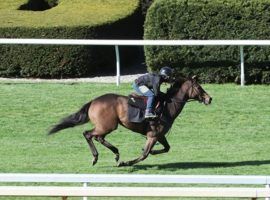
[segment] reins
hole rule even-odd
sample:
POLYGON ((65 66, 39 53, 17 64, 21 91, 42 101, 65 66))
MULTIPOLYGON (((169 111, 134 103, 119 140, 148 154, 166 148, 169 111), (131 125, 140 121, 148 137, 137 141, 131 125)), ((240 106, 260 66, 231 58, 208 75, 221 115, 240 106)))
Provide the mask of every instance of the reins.
MULTIPOLYGON (((169 98, 172 102, 181 103, 187 103, 192 101, 196 101, 198 100, 192 99, 184 100, 180 100, 176 98, 169 98)), ((192 94, 194 90, 194 82, 190 87, 189 89, 192 88, 192 94)))
POLYGON ((183 101, 184 100, 179 100, 176 98, 171 98, 170 100, 177 103, 189 103, 187 102, 198 101, 194 99, 190 99, 183 101))

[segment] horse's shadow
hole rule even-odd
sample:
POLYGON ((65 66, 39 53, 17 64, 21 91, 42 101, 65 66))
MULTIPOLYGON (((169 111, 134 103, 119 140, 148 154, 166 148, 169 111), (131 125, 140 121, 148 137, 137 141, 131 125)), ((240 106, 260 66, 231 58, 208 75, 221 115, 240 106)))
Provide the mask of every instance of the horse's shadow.
POLYGON ((229 162, 184 162, 168 163, 155 165, 149 164, 144 165, 144 164, 139 165, 135 165, 133 166, 133 170, 144 170, 154 168, 160 170, 166 170, 175 171, 181 169, 195 169, 214 168, 218 168, 222 167, 225 168, 232 167, 251 166, 257 166, 270 164, 270 160, 253 160, 249 161, 229 162))

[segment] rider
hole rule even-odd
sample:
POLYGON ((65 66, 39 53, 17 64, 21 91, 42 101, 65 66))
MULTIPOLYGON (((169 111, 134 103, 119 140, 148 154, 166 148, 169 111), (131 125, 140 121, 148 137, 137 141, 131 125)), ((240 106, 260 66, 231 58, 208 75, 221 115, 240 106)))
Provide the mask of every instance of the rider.
POLYGON ((155 98, 160 92, 160 86, 163 82, 167 82, 167 83, 171 82, 172 75, 173 73, 173 69, 167 66, 161 68, 158 74, 154 73, 148 73, 144 75, 141 76, 134 81, 133 86, 134 90, 138 93, 149 98, 147 100, 147 105, 145 113, 145 118, 154 118, 158 116, 153 112, 153 105, 155 98))

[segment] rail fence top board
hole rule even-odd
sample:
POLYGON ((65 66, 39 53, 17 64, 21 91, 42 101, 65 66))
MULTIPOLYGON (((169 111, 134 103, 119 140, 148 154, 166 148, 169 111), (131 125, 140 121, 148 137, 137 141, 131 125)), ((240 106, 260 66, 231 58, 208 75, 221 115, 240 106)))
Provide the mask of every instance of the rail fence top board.
POLYGON ((262 188, 202 188, 204 187, 197 188, 175 187, 91 187, 87 188, 77 187, 56 187, 58 186, 48 187, 44 186, 40 187, 34 187, 20 186, 16 187, 12 186, 0 186, 0 196, 62 196, 60 197, 67 196, 80 197, 84 196, 109 197, 232 197, 249 198, 270 197, 270 190, 262 188))
POLYGON ((0 44, 33 44, 56 45, 97 45, 120 46, 153 46, 157 45, 160 46, 198 46, 202 45, 213 46, 232 46, 230 45, 237 46, 270 46, 270 40, 106 40, 84 39, 45 39, 11 38, 0 38, 0 44))
POLYGON ((0 173, 0 182, 68 182, 79 183, 117 183, 170 183, 193 184, 255 184, 270 185, 270 176, 241 176, 219 175, 144 175, 110 174, 34 174, 28 173, 24 174, 20 173, 0 173))

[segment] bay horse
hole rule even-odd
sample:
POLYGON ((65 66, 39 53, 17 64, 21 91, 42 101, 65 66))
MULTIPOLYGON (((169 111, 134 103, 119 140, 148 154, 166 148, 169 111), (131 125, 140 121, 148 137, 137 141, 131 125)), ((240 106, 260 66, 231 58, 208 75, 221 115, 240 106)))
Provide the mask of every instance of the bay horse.
POLYGON ((206 105, 210 104, 212 99, 199 84, 195 76, 191 78, 181 78, 174 80, 171 87, 170 87, 165 95, 164 106, 161 117, 153 121, 146 120, 140 123, 133 123, 128 121, 128 97, 126 96, 115 94, 106 94, 98 97, 87 103, 77 112, 65 118, 59 123, 52 127, 48 134, 52 134, 64 129, 72 127, 86 123, 90 121, 95 127, 91 130, 85 131, 83 134, 90 148, 93 158, 92 165, 96 164, 98 160, 98 152, 93 142, 94 139, 112 151, 115 155, 115 159, 119 166, 130 166, 146 159, 149 154, 154 155, 169 152, 170 146, 165 136, 171 127, 174 121, 180 113, 187 102, 191 100, 195 100, 206 105), (117 148, 105 140, 105 136, 115 130, 116 130, 119 124, 134 132, 144 135, 147 139, 142 155, 135 159, 125 162, 118 162, 120 154, 117 148), (152 150, 152 149, 156 142, 158 142, 163 145, 164 149, 152 150))

